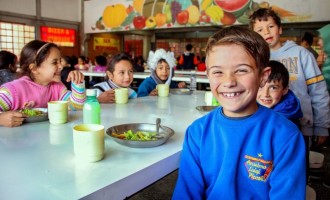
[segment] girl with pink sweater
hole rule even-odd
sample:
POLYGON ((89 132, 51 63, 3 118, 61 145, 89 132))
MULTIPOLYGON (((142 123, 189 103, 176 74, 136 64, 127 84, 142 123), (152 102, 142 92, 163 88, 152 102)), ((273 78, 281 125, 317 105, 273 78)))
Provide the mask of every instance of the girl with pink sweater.
POLYGON ((66 81, 72 81, 72 91, 67 90, 61 81, 61 71, 63 67, 61 64, 61 55, 57 44, 34 40, 24 46, 21 52, 20 58, 21 78, 15 80, 4 84, 0 88, 0 125, 10 127, 20 126, 26 116, 19 111, 25 108, 47 108, 47 104, 49 101, 60 100, 68 101, 71 110, 81 109, 85 100, 85 94, 84 77, 82 73, 76 70, 70 72, 66 81))

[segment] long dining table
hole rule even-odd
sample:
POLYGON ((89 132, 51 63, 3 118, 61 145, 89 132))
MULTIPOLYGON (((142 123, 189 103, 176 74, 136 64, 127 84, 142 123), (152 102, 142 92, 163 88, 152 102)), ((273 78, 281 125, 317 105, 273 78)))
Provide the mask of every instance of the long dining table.
POLYGON ((105 156, 103 160, 93 163, 83 163, 76 160, 73 151, 73 138, 72 127, 82 123, 82 111, 69 111, 69 122, 59 125, 53 125, 46 121, 31 123, 25 123, 21 126, 12 128, 0 127, 0 156, 1 160, 0 169, 0 199, 23 199, 27 200, 44 199, 108 199, 117 200, 126 198, 165 176, 178 168, 184 135, 187 127, 195 120, 205 114, 196 110, 196 106, 204 105, 204 91, 195 91, 190 95, 176 95, 171 93, 168 97, 149 96, 130 100, 127 104, 101 104, 101 123, 106 129, 115 125, 131 123, 155 123, 157 118, 161 118, 161 125, 172 128, 175 133, 167 142, 160 146, 149 148, 133 148, 116 143, 110 136, 105 135, 105 156))

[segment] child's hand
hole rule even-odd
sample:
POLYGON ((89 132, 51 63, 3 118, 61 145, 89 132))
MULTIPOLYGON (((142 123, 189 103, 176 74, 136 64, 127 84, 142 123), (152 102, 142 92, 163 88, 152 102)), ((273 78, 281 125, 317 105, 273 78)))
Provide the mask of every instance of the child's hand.
POLYGON ((155 89, 153 90, 149 93, 149 96, 158 96, 158 89, 155 89))
POLYGON ((110 89, 111 90, 108 90, 104 92, 98 96, 98 101, 101 103, 114 103, 115 101, 115 94, 114 90, 110 89))
POLYGON ((69 73, 66 81, 68 82, 72 81, 73 82, 76 84, 80 84, 80 83, 84 82, 84 75, 80 72, 76 70, 72 71, 69 73))
POLYGON ((16 111, 6 111, 8 112, 0 113, 0 125, 8 127, 13 127, 20 126, 23 122, 24 118, 26 117, 23 113, 16 111))
POLYGON ((184 82, 179 82, 178 84, 178 88, 186 88, 186 83, 184 82))

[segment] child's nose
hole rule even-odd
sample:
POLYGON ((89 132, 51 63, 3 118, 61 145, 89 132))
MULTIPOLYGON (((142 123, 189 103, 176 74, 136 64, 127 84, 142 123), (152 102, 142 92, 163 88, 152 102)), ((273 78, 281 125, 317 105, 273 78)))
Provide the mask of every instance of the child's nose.
POLYGON ((233 76, 229 75, 225 75, 224 77, 223 84, 225 87, 232 87, 236 85, 236 78, 233 76))

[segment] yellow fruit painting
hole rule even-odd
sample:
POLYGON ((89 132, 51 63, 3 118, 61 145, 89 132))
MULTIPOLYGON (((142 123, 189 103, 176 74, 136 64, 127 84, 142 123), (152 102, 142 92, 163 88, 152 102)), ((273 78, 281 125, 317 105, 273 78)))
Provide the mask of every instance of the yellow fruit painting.
POLYGON ((146 0, 133 0, 133 7, 137 13, 138 12, 141 16, 142 15, 144 2, 146 0))
POLYGON ((109 28, 116 28, 120 26, 123 23, 127 16, 126 7, 122 4, 114 4, 116 5, 111 5, 106 7, 103 12, 103 16, 102 17, 104 25, 109 28))

